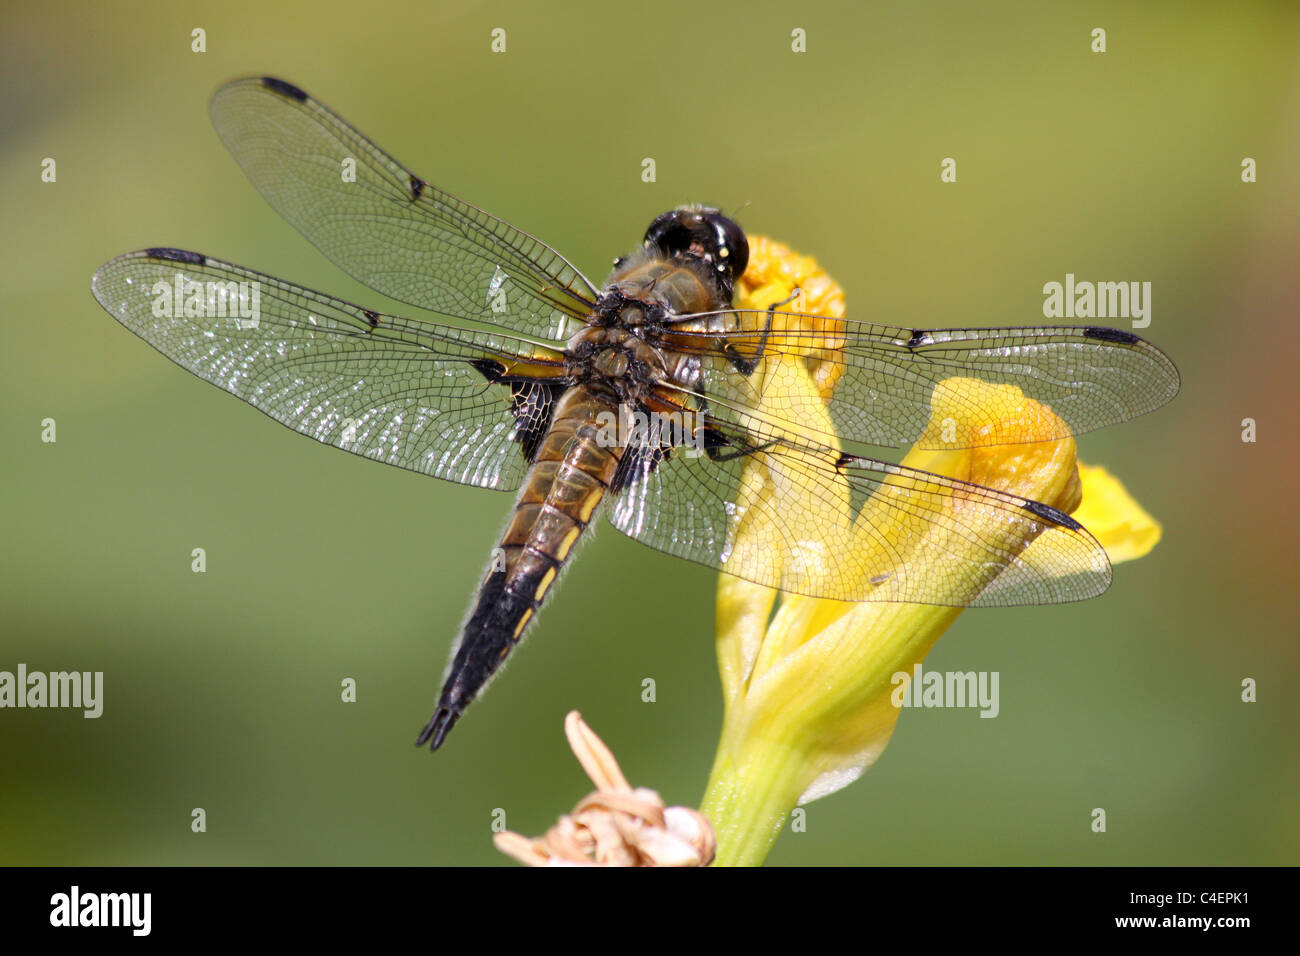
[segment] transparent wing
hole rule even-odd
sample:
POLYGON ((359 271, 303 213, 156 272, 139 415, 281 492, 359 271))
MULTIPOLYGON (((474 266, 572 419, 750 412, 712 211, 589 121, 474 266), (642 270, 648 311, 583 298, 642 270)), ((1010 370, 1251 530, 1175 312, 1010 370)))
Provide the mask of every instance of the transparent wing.
POLYGON ((464 330, 374 312, 245 268, 182 250, 154 249, 124 255, 103 265, 94 275, 91 289, 102 306, 117 320, 186 370, 238 397, 303 435, 362 456, 463 484, 505 490, 516 489, 528 465, 519 445, 549 416, 551 391, 545 377, 562 371, 562 357, 544 347, 504 334, 464 330), (509 389, 488 380, 504 368, 530 372, 538 378, 532 385, 521 374, 509 389))
POLYGON ((395 160, 332 111, 291 84, 272 78, 248 78, 229 83, 214 94, 209 112, 219 136, 268 203, 346 273, 385 295, 441 314, 501 326, 532 336, 560 339, 590 311, 598 290, 553 248, 480 209, 439 190, 395 160))
POLYGON ((958 606, 997 606, 1051 604, 1092 598, 1107 589, 1111 578, 1109 562, 1100 544, 1070 516, 1040 503, 946 477, 785 439, 763 448, 774 437, 759 429, 742 430, 715 421, 715 456, 691 456, 678 446, 667 459, 629 455, 606 517, 623 533, 656 549, 786 592, 844 601, 883 601, 958 606))
POLYGON ((711 354, 700 386, 712 405, 733 408, 791 406, 791 414, 779 424, 796 432, 807 427, 798 403, 763 401, 766 396, 795 394, 780 374, 745 374, 723 357, 724 346, 744 360, 797 354, 819 366, 819 375, 834 388, 820 399, 829 407, 838 434, 815 437, 893 448, 918 442, 925 448, 958 447, 924 432, 930 420, 930 397, 938 382, 956 376, 976 378, 995 385, 1013 385, 1054 412, 1065 429, 1047 433, 1007 432, 1003 423, 972 405, 969 420, 983 425, 962 434, 966 444, 992 445, 1060 439, 1128 420, 1162 407, 1179 392, 1179 374, 1173 362, 1154 345, 1127 331, 1098 327, 1045 327, 911 330, 776 311, 771 317, 773 330, 764 338, 770 315, 763 310, 732 310, 680 319, 672 336, 683 351, 711 354))

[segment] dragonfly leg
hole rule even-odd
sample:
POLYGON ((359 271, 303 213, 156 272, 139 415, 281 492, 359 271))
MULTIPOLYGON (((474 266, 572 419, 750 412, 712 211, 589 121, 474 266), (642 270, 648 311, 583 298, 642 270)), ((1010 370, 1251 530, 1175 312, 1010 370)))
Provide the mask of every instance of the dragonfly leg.
POLYGON ((786 299, 772 304, 767 309, 767 319, 755 356, 751 359, 747 359, 733 346, 727 343, 721 346, 723 352, 736 369, 747 376, 753 373, 763 358, 767 343, 773 324, 775 310, 788 304, 802 292, 797 286, 786 299))
POLYGON ((776 438, 761 444, 752 443, 728 434, 714 426, 706 425, 703 430, 703 438, 704 450, 711 461, 724 462, 763 452, 779 443, 782 439, 776 438), (724 447, 731 450, 723 451, 724 447))

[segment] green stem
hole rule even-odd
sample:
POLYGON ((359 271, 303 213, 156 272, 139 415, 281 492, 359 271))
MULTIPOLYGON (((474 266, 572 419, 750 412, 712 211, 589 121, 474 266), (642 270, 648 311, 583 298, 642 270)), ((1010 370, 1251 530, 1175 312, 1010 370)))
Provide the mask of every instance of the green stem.
POLYGON ((780 833, 788 816, 802 792, 803 763, 797 753, 770 740, 759 747, 747 746, 737 761, 724 747, 719 749, 700 809, 713 825, 719 843, 714 866, 761 866, 780 833))

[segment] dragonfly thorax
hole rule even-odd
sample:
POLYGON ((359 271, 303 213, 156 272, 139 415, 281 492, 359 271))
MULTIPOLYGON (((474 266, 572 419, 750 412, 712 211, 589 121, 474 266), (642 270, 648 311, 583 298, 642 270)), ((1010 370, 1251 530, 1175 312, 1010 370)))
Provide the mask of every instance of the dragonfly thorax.
POLYGON ((617 325, 592 325, 581 330, 570 339, 566 349, 567 375, 570 381, 579 382, 623 402, 638 403, 654 385, 664 380, 666 376, 664 357, 659 350, 634 331, 617 325))
POLYGON ((607 302, 619 303, 619 324, 661 324, 672 317, 729 308, 733 291, 725 275, 716 272, 712 260, 688 253, 680 253, 670 258, 655 249, 645 249, 618 261, 601 297, 599 312, 607 312, 607 302), (638 304, 644 307, 642 312, 634 308, 638 304))

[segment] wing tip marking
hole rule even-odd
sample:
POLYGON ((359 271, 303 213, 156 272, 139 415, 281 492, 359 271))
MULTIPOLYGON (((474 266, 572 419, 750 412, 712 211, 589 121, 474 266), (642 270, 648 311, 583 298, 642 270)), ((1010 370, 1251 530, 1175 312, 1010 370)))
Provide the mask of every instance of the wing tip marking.
POLYGON ((1130 332, 1123 330, 1107 327, 1096 327, 1090 326, 1083 329, 1083 336, 1090 339, 1124 345, 1133 345, 1142 341, 1140 337, 1130 332))
POLYGON ((1020 505, 1035 516, 1071 531, 1083 530, 1082 524, 1067 514, 1053 507, 1031 499, 1025 499, 1020 505))
POLYGON ((306 102, 309 98, 307 93, 295 85, 272 76, 263 76, 260 80, 263 87, 285 97, 301 103, 306 102))
POLYGON ((144 250, 144 254, 150 258, 181 262, 193 265, 206 265, 208 260, 205 255, 180 249, 164 247, 155 247, 144 250))

